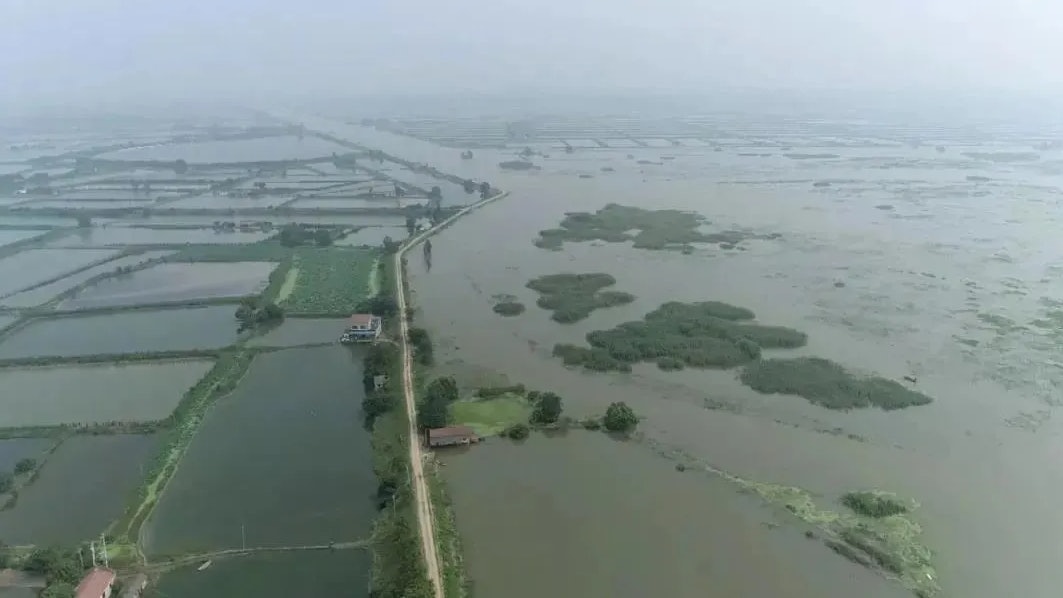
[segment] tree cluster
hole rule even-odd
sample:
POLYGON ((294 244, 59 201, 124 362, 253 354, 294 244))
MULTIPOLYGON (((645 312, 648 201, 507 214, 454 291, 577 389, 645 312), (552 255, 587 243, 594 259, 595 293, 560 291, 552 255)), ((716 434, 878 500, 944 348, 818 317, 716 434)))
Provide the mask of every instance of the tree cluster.
POLYGON ((418 408, 418 424, 423 429, 428 429, 444 427, 449 423, 449 405, 459 398, 459 391, 456 382, 453 377, 440 377, 429 383, 425 390, 425 394, 418 408))
POLYGON ((240 331, 259 325, 272 322, 278 322, 284 320, 284 312, 282 308, 272 302, 262 300, 259 296, 244 297, 236 309, 235 316, 240 323, 240 331))
POLYGON ((398 304, 395 298, 391 294, 381 293, 365 300, 359 303, 357 307, 358 311, 369 313, 379 317, 390 317, 395 316, 398 312, 398 304))
POLYGON ((320 228, 313 229, 299 224, 293 223, 282 226, 278 239, 282 246, 289 247, 293 247, 310 244, 314 244, 321 247, 330 246, 333 242, 332 236, 328 229, 320 228))
POLYGON ((377 418, 395 408, 399 402, 396 392, 390 383, 386 381, 382 388, 376 388, 377 376, 391 377, 397 371, 401 360, 401 353, 396 345, 389 343, 377 343, 370 347, 363 361, 363 385, 365 393, 362 403, 363 413, 366 427, 371 427, 377 418))
POLYGON ((415 327, 411 327, 408 333, 408 339, 413 347, 414 358, 423 365, 432 365, 434 358, 432 341, 426 329, 415 327))
POLYGON ((540 425, 547 425, 556 423, 560 418, 562 411, 562 402, 561 397, 554 393, 550 392, 543 392, 533 391, 528 393, 527 397, 533 404, 533 409, 530 419, 530 423, 540 425))

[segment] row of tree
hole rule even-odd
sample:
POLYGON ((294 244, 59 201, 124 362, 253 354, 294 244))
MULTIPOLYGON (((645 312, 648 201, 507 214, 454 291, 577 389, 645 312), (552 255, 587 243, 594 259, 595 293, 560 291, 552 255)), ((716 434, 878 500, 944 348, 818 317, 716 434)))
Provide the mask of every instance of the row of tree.
POLYGON ((333 241, 331 232, 327 229, 323 228, 311 228, 295 223, 282 226, 279 236, 280 244, 286 247, 292 247, 310 244, 315 244, 322 247, 332 245, 333 241))
POLYGON ((239 330, 242 331, 263 324, 284 321, 284 310, 274 302, 266 301, 257 296, 242 298, 236 310, 235 316, 239 322, 239 330))
POLYGON ((7 472, 0 472, 0 494, 5 494, 14 489, 15 480, 15 476, 27 474, 35 470, 37 466, 37 461, 32 458, 25 458, 18 461, 15 465, 13 473, 7 472))

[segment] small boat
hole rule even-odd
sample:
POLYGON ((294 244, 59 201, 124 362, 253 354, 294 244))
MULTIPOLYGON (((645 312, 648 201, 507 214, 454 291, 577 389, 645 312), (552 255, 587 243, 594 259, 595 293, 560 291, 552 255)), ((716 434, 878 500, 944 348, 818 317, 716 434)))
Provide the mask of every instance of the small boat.
POLYGON ((212 565, 212 560, 209 559, 200 564, 200 565, 197 569, 197 571, 203 571, 212 565))

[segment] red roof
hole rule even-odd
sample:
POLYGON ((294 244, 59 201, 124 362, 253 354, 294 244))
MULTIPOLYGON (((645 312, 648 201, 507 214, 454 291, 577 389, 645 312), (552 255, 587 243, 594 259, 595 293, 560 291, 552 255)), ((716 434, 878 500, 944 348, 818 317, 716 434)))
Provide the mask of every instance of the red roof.
POLYGON ((349 319, 349 323, 351 326, 370 327, 372 324, 374 316, 371 314, 353 314, 349 319))
POLYGON ((113 583, 115 579, 115 574, 112 570, 97 567, 92 570, 81 580, 76 589, 76 598, 100 598, 113 583))
POLYGON ((474 430, 470 427, 466 426, 453 426, 451 427, 437 428, 429 430, 429 437, 435 439, 461 437, 473 437, 476 435, 474 430))

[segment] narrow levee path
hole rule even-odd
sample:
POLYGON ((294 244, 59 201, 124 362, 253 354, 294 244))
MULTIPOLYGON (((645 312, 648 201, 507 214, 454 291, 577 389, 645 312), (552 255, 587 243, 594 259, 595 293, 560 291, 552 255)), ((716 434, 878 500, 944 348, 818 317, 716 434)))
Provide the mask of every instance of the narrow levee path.
POLYGON ((424 471, 424 456, 417 428, 417 414, 413 378, 412 357, 408 341, 408 323, 405 289, 405 272, 402 266, 402 260, 407 251, 448 226, 461 217, 489 203, 509 195, 503 192, 467 206, 443 221, 409 239, 395 255, 394 262, 396 289, 400 327, 400 345, 402 353, 403 389, 409 425, 409 445, 416 509, 427 573, 436 598, 445 598, 435 534, 433 509, 424 471))
POLYGON ((272 546, 220 550, 216 551, 183 555, 179 557, 163 560, 143 566, 138 571, 159 573, 200 561, 214 560, 260 553, 339 550, 364 549, 370 547, 370 540, 356 540, 358 541, 336 542, 328 544, 311 545, 272 546))

